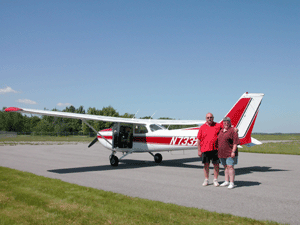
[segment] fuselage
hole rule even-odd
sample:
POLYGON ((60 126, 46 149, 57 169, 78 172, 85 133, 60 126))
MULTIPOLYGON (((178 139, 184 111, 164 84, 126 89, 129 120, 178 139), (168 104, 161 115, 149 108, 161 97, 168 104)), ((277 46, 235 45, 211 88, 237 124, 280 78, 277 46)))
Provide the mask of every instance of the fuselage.
MULTIPOLYGON (((122 132, 121 129, 106 129, 98 132, 98 138, 99 142, 109 150, 113 150, 119 152, 127 152, 131 151, 136 152, 148 152, 182 150, 197 149, 197 139, 196 139, 199 128, 200 127, 182 129, 170 130, 167 129, 162 126, 155 124, 147 124, 143 125, 134 125, 131 130, 126 126, 126 132, 122 132), (116 145, 116 139, 118 142, 116 145), (138 129, 142 127, 142 129, 138 129)), ((121 125, 119 128, 123 126, 121 125)))

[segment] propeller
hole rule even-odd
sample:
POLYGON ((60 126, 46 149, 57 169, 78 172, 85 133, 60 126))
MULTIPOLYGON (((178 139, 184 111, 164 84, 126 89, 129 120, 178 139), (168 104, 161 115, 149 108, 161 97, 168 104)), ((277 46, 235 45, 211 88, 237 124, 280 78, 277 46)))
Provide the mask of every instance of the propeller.
POLYGON ((88 148, 89 148, 96 143, 98 139, 97 140, 97 136, 89 145, 88 148))

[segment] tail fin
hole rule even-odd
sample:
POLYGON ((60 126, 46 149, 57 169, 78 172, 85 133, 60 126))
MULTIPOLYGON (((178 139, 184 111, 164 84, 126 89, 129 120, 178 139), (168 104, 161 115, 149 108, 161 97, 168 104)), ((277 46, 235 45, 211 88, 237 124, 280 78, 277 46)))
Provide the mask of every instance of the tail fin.
POLYGON ((241 144, 242 145, 251 143, 251 135, 254 125, 258 112, 264 94, 258 93, 251 93, 245 92, 240 98, 230 111, 227 113, 226 117, 229 117, 233 126, 237 127, 239 131, 238 132, 241 144))

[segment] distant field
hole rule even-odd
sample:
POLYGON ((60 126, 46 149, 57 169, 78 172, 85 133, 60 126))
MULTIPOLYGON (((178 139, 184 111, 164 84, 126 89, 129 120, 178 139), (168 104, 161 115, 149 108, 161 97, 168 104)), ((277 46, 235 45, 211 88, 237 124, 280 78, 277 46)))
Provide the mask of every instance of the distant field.
POLYGON ((258 140, 299 140, 300 142, 300 134, 252 134, 252 137, 258 140))
POLYGON ((292 141, 290 142, 270 143, 265 143, 261 145, 258 145, 250 147, 242 146, 244 148, 239 148, 239 151, 242 152, 262 153, 269 154, 285 154, 296 155, 300 155, 300 141, 292 141))
POLYGON ((0 143, 3 142, 47 142, 51 141, 56 142, 90 142, 96 137, 82 136, 72 136, 74 135, 67 136, 42 136, 24 135, 18 135, 15 137, 10 137, 4 138, 6 137, 0 138, 0 143))
MULTIPOLYGON (((285 154, 300 155, 300 134, 254 134, 253 137, 259 140, 289 140, 292 142, 274 143, 264 143, 264 144, 251 147, 244 147, 239 149, 240 152, 264 153, 273 154, 285 154)), ((40 136, 22 135, 18 135, 15 137, 0 138, 0 145, 8 144, 12 145, 17 144, 29 144, 35 142, 56 142, 60 143, 67 142, 91 142, 95 137, 81 136, 40 136)))

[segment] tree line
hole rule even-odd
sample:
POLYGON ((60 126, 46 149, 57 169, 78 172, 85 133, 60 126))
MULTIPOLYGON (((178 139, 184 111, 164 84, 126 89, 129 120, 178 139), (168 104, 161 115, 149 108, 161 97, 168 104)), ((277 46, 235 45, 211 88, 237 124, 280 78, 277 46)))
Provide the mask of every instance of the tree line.
MULTIPOLYGON (((56 135, 67 135, 71 134, 86 135, 95 135, 93 131, 84 123, 79 119, 64 118, 48 116, 35 116, 13 112, 5 112, 5 108, 4 106, 1 112, 0 110, 0 131, 8 131, 21 133, 28 134, 32 134, 49 135, 47 134, 56 135)), ((95 108, 90 107, 86 112, 83 106, 76 108, 73 106, 64 108, 63 112, 67 112, 85 114, 97 115, 114 117, 133 118, 134 114, 127 113, 120 115, 112 106, 104 107, 100 110, 95 108)), ((86 121, 98 131, 104 129, 108 128, 112 126, 112 122, 96 121, 86 121)), ((171 129, 176 129, 183 128, 183 126, 173 125, 168 128, 171 129)), ((148 116, 147 117, 143 117, 140 119, 149 119, 152 117, 148 116)), ((159 119, 172 119, 167 117, 163 117, 159 119)), ((52 109, 52 111, 59 111, 56 109, 52 109)))

